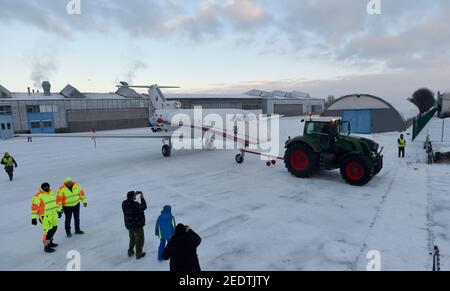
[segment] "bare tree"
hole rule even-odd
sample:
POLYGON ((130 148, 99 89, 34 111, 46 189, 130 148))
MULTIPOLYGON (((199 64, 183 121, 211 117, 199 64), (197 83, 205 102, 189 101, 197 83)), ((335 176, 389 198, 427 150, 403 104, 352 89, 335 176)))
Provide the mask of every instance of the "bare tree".
POLYGON ((414 92, 413 96, 409 100, 416 105, 419 109, 421 113, 427 112, 429 110, 435 105, 436 101, 434 96, 435 94, 430 89, 426 88, 421 88, 414 92))

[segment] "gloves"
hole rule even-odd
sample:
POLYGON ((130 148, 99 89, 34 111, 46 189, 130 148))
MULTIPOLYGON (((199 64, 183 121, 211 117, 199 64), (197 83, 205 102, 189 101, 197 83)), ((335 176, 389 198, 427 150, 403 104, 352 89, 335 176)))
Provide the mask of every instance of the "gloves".
POLYGON ((83 205, 86 209, 87 206, 87 203, 83 203, 83 205))
POLYGON ((62 212, 58 212, 58 218, 61 218, 62 216, 62 212))
POLYGON ((31 223, 33 224, 31 225, 37 225, 37 220, 34 218, 33 218, 31 223))

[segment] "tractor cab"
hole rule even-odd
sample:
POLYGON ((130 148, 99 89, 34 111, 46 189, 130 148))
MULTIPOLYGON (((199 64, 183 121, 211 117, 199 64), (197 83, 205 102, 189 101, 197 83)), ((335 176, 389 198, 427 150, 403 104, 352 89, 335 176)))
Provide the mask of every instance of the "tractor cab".
POLYGON ((338 136, 341 135, 343 122, 342 123, 342 119, 334 117, 329 118, 327 117, 320 117, 316 118, 310 118, 310 120, 305 121, 305 124, 303 136, 310 139, 317 141, 324 152, 332 152, 338 136))

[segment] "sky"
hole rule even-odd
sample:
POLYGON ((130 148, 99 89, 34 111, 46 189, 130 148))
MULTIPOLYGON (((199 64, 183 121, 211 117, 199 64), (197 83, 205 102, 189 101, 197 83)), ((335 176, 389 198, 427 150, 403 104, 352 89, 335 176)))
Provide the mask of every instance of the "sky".
POLYGON ((69 83, 84 92, 111 92, 121 80, 137 85, 176 85, 182 88, 169 92, 240 93, 253 89, 295 91, 307 92, 316 97, 339 96, 354 93, 367 93, 382 96, 410 97, 417 88, 428 87, 435 91, 449 91, 450 85, 450 1, 445 0, 251 0, 18 0, 0 0, 0 84, 12 91, 26 91, 27 87, 39 89, 42 80, 50 80, 53 91, 58 91, 69 83), (380 14, 368 14, 367 5, 374 1, 380 3, 380 14))

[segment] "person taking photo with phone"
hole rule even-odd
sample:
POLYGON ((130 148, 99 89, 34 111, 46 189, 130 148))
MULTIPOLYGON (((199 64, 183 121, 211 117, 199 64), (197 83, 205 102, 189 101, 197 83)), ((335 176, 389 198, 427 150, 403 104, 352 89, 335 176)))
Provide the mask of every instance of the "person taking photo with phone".
POLYGON ((129 232, 129 239, 130 237, 128 252, 129 258, 136 254, 136 259, 140 259, 145 256, 145 252, 143 250, 145 240, 144 236, 145 216, 144 211, 148 208, 142 192, 140 191, 131 191, 127 193, 127 199, 122 202, 122 210, 123 208, 125 226, 129 232), (136 196, 140 196, 140 203, 136 201, 136 196))

